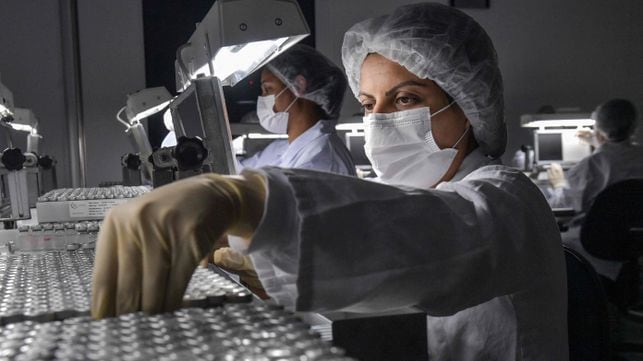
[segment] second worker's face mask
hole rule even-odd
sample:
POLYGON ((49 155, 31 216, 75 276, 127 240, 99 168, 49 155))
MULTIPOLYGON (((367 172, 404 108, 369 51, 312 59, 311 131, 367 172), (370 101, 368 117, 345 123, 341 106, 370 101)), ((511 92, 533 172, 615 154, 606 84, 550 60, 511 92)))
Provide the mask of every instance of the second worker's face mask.
POLYGON ((427 189, 436 184, 448 170, 457 153, 456 146, 466 136, 469 126, 451 148, 440 149, 433 137, 431 130, 431 117, 437 115, 451 106, 453 102, 432 114, 429 108, 425 107, 390 113, 379 113, 369 114, 364 117, 365 131, 365 152, 370 161, 377 176, 385 183, 427 189))
POLYGON ((272 133, 281 134, 287 133, 287 130, 289 115, 288 111, 296 101, 298 98, 297 96, 284 111, 278 112, 273 111, 276 99, 289 88, 285 88, 276 95, 258 96, 257 103, 257 114, 260 123, 263 128, 272 133))

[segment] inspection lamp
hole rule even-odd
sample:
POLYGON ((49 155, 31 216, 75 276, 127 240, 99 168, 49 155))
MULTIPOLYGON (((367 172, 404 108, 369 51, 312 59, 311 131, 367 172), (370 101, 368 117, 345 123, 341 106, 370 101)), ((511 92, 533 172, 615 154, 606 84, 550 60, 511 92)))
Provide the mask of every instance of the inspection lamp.
POLYGON ((155 87, 141 90, 127 96, 127 104, 125 110, 127 118, 133 123, 137 122, 158 112, 167 106, 173 98, 165 87, 155 87))
POLYGON ((196 137, 204 143, 207 156, 201 164, 195 162, 195 173, 203 169, 222 174, 236 174, 230 129, 222 86, 233 86, 241 80, 263 66, 308 35, 310 31, 296 0, 217 0, 186 43, 177 49, 176 70, 177 90, 183 91, 170 105, 175 132, 178 141, 175 154, 182 148, 181 139, 192 143, 196 137))
POLYGON ((588 113, 552 113, 550 114, 527 114, 521 115, 520 119, 521 127, 530 128, 538 128, 543 129, 550 128, 573 127, 577 127, 577 128, 594 126, 595 122, 588 113))
POLYGON ((232 86, 267 63, 294 44, 309 35, 310 31, 296 0, 220 0, 215 2, 186 44, 177 50, 177 86, 178 90, 184 90, 192 79, 204 76, 216 76, 223 86, 232 86))
POLYGON ((13 95, 11 91, 2 83, 0 78, 0 120, 5 121, 10 121, 13 116, 14 108, 13 95))
POLYGON ((115 118, 126 127, 125 133, 127 134, 133 147, 140 155, 142 162, 146 165, 147 175, 151 174, 151 165, 147 159, 152 153, 152 148, 144 128, 140 121, 164 109, 171 101, 172 97, 168 90, 164 87, 155 87, 153 88, 147 88, 127 95, 127 99, 126 106, 120 109, 115 118), (124 111, 127 119, 122 119, 121 115, 124 111))
POLYGON ((28 132, 32 134, 37 134, 38 122, 37 118, 31 109, 21 108, 15 108, 13 119, 9 124, 14 130, 28 132))

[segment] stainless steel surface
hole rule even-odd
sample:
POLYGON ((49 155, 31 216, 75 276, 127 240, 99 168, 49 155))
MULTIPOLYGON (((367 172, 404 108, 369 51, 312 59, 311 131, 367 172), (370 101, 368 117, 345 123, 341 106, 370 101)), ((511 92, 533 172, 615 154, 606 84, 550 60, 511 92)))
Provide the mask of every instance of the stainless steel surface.
POLYGON ((224 96, 219 79, 212 77, 193 79, 192 84, 170 104, 174 121, 174 125, 177 137, 184 136, 192 137, 197 136, 205 136, 204 142, 209 154, 204 163, 209 166, 212 172, 223 174, 236 174, 234 154, 232 148, 232 142, 227 111, 225 105, 224 96), (193 123, 194 119, 181 120, 179 108, 183 102, 192 102, 192 97, 196 97, 196 110, 204 134, 186 134, 186 128, 182 122, 187 120, 193 123))
POLYGON ((67 123, 69 135, 68 151, 71 168, 72 183, 74 187, 84 187, 86 183, 86 166, 85 162, 86 154, 83 115, 82 82, 80 67, 80 57, 78 27, 77 0, 60 0, 60 13, 63 68, 67 123))
POLYGON ((24 168, 19 170, 7 170, 3 167, 0 173, 2 178, 3 198, 3 203, 5 203, 8 199, 9 211, 0 215, 0 220, 17 220, 30 218, 29 203, 29 194, 27 178, 27 169, 24 168))

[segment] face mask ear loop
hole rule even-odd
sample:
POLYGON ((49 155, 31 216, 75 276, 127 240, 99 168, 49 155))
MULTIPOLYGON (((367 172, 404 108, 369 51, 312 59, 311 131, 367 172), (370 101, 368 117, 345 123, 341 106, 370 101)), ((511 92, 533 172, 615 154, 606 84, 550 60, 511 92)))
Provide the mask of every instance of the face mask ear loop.
POLYGON ((290 104, 283 112, 288 112, 289 110, 295 103, 295 102, 300 98, 296 96, 295 98, 290 104))
POLYGON ((285 88, 281 90, 283 91, 281 91, 276 95, 275 96, 275 100, 283 93, 287 90, 288 90, 288 87, 283 87, 285 88))
POLYGON ((451 148, 456 148, 456 147, 467 134, 471 126, 469 125, 467 125, 467 127, 463 133, 451 148))
POLYGON ((455 100, 452 101, 452 102, 440 109, 434 113, 431 114, 431 117, 434 117, 440 113, 444 111, 450 107, 455 103, 455 100))

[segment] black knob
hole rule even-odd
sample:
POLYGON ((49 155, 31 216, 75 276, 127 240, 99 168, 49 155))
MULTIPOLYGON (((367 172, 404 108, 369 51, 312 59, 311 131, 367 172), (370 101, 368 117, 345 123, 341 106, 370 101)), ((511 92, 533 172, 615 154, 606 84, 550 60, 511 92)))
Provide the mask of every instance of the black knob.
POLYGON ((53 168, 53 167, 55 163, 54 159, 49 156, 46 155, 44 156, 39 157, 38 161, 38 165, 42 168, 46 170, 53 168))
POLYGON ((139 170, 142 163, 141 162, 139 155, 130 153, 125 153, 121 158, 121 164, 128 169, 133 170, 139 170))
POLYGON ((199 169, 209 154, 203 143, 203 141, 197 137, 181 137, 177 140, 177 144, 174 150, 174 157, 177 161, 177 165, 180 170, 199 169))
POLYGON ((2 154, 1 161, 7 170, 22 170, 26 158, 22 152, 19 148, 6 148, 2 154))

